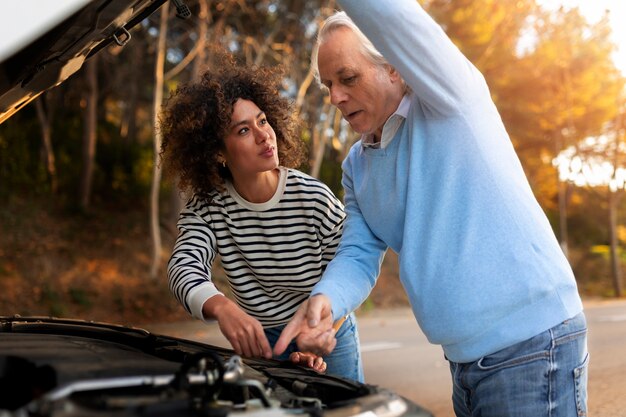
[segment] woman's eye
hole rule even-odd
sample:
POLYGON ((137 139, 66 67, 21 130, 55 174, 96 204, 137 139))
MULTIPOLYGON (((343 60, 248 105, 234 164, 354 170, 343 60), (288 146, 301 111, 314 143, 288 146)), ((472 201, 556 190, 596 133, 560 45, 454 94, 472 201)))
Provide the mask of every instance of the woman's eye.
POLYGON ((356 81, 357 77, 358 76, 351 76, 343 79, 343 83, 346 84, 352 84, 356 81))
POLYGON ((267 124, 268 123, 266 118, 262 118, 260 121, 260 124, 263 125, 267 124))
POLYGON ((248 132, 249 129, 246 127, 243 128, 238 131, 239 136, 240 135, 242 135, 248 132))

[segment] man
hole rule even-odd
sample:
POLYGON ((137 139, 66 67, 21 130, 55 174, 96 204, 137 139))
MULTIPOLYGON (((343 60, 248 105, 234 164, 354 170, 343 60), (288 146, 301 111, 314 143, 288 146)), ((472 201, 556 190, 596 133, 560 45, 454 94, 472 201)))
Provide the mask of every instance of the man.
POLYGON ((390 248, 399 254, 400 276, 418 323, 431 342, 442 346, 453 376, 453 404, 457 416, 586 416, 587 347, 585 318, 573 274, 545 216, 534 197, 483 77, 414 0, 345 0, 340 2, 349 17, 341 13, 330 17, 318 35, 318 55, 311 60, 331 98, 353 129, 362 134, 342 165, 347 218, 336 258, 330 263, 308 302, 302 306, 283 332, 274 349, 278 352, 295 337, 301 349, 326 353, 334 347, 332 323, 357 308, 374 286, 385 251, 390 248))

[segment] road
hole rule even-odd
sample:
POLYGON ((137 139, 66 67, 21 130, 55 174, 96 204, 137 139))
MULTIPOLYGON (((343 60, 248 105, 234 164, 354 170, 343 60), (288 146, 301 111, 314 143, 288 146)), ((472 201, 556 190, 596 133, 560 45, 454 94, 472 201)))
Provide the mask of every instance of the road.
MULTIPOLYGON (((448 366, 439 347, 429 344, 417 325, 409 309, 404 308, 395 310, 376 310, 371 313, 359 315, 358 319, 366 381, 371 384, 387 387, 428 409, 437 417, 454 417, 450 401, 451 385, 448 366)), ((591 357, 589 373, 589 415, 596 417, 626 417, 626 300, 616 301, 586 301, 585 306, 589 329, 589 349, 591 357)), ((189 320, 190 322, 146 327, 153 332, 197 340, 221 346, 229 346, 215 325, 206 325, 189 320)))

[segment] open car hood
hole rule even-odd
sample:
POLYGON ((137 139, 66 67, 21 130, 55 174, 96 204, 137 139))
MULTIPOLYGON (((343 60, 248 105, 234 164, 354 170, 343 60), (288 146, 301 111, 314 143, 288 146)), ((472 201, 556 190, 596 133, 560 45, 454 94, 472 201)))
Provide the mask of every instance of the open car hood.
POLYGON ((345 417, 355 416, 386 417, 405 416, 426 417, 432 415, 407 400, 385 389, 328 375, 321 375, 290 363, 273 360, 240 358, 231 350, 183 339, 153 334, 143 329, 77 320, 31 317, 0 317, 0 415, 8 417, 29 416, 156 416, 166 415, 241 416, 284 416, 289 415, 345 417))
POLYGON ((62 2, 47 0, 23 0, 19 1, 4 1, 0 6, 0 85, 0 124, 43 92, 57 85, 79 70, 87 59, 102 48, 113 42, 123 45, 130 39, 130 29, 159 8, 167 0, 66 0, 62 2))

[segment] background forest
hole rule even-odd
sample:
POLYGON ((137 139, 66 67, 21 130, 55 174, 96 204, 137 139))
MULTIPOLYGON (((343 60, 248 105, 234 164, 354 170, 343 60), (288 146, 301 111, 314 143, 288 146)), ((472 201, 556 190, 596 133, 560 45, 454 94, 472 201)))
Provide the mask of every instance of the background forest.
MULTIPOLYGON (((125 47, 113 46, 90 59, 78 74, 43 95, 0 126, 0 314, 50 315, 137 324, 182 319, 186 315, 169 294, 164 268, 176 235, 175 221, 184 198, 176 189, 176 178, 162 178, 156 152, 160 146, 160 134, 156 127, 159 108, 176 86, 198 78, 204 68, 212 66, 211 45, 222 45, 237 55, 245 65, 281 65, 285 72, 283 93, 292 99, 303 123, 300 135, 309 148, 309 162, 301 169, 323 180, 341 197, 341 161, 356 137, 313 80, 308 63, 318 24, 338 6, 331 0, 300 1, 292 0, 187 0, 193 16, 187 20, 176 17, 174 8, 168 4, 132 31, 132 39, 125 47)), ((620 173, 626 163, 626 119, 625 78, 612 61, 613 46, 608 18, 590 24, 577 9, 544 10, 533 0, 425 0, 420 2, 485 76, 537 198, 547 214, 576 275, 582 296, 612 297, 623 296, 622 270, 626 256, 621 248, 626 241, 624 183, 620 173)), ((407 303, 398 282, 394 254, 388 254, 379 284, 364 308, 407 303)))

